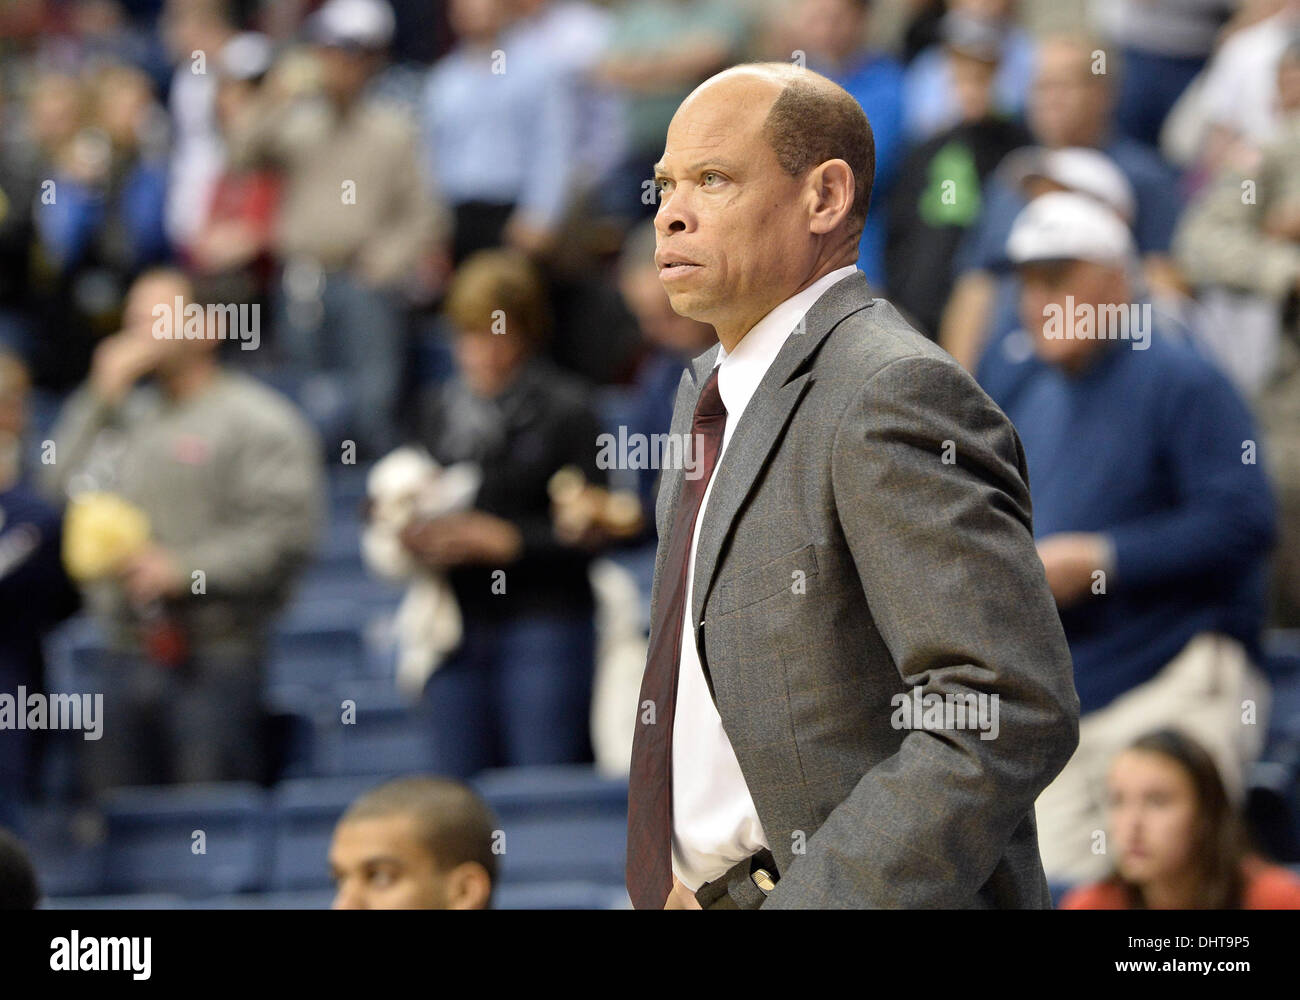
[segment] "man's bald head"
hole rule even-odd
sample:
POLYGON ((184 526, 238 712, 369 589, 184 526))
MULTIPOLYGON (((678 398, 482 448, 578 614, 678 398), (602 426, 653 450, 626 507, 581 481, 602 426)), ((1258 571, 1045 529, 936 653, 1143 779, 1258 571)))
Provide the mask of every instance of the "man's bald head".
POLYGON ((846 222, 860 234, 867 216, 874 176, 875 160, 874 138, 868 118, 859 103, 842 86, 814 71, 783 62, 746 63, 722 71, 700 85, 692 95, 721 84, 736 84, 770 100, 762 131, 782 168, 790 177, 800 177, 813 167, 832 159, 843 159, 854 173, 855 189, 853 208, 846 222))
POLYGON ((868 119, 852 96, 823 75, 783 63, 755 63, 731 67, 699 85, 680 105, 669 127, 664 155, 654 169, 661 204, 655 219, 660 276, 676 313, 713 325, 728 351, 772 308, 833 270, 854 263, 869 203, 874 163, 874 144, 868 119))

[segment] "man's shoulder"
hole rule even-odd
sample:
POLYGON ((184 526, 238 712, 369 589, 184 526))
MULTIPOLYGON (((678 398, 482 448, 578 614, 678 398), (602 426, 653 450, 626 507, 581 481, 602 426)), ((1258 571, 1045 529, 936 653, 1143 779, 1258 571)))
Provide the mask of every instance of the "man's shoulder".
POLYGON ((229 414, 231 421, 238 421, 242 431, 254 437, 289 436, 296 438, 309 438, 314 433, 305 417, 287 396, 256 378, 237 371, 225 370, 221 376, 219 406, 229 414))
POLYGON ((899 367, 910 373, 939 372, 975 383, 951 355, 913 328, 891 303, 881 298, 874 298, 867 308, 855 311, 839 322, 828 336, 813 365, 818 381, 829 380, 849 391, 856 391, 888 368, 899 367))
POLYGON ((1136 350, 1120 345, 1120 349, 1130 349, 1135 368, 1140 368, 1142 382, 1153 389, 1160 388, 1156 395, 1169 397, 1176 388, 1197 393, 1236 394, 1237 390, 1219 365, 1205 353, 1205 349, 1177 330, 1157 326, 1154 330, 1146 350, 1136 350))

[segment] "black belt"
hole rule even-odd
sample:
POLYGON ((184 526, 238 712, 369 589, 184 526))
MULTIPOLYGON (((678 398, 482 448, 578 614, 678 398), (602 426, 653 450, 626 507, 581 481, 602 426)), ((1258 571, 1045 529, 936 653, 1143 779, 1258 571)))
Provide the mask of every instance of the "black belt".
POLYGON ((772 853, 767 849, 763 849, 755 854, 739 862, 721 876, 700 886, 695 895, 702 908, 709 908, 726 894, 741 909, 758 909, 779 880, 779 874, 772 853))

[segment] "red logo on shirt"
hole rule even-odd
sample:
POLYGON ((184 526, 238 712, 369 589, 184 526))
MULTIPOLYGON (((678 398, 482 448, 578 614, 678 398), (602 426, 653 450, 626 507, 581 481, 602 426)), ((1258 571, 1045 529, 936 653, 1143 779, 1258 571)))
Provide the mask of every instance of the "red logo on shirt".
POLYGON ((183 464, 195 466, 205 464, 210 458, 210 447, 207 441, 197 435, 191 434, 177 435, 173 443, 173 458, 183 464))

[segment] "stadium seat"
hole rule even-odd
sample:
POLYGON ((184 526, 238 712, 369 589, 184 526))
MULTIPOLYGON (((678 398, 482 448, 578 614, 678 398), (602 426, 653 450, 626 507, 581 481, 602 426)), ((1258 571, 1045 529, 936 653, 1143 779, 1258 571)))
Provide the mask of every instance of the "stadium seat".
POLYGON ((328 866, 328 848, 334 827, 340 815, 356 797, 379 784, 383 777, 357 777, 284 781, 273 790, 271 797, 272 849, 269 886, 274 891, 324 889, 330 885, 328 866))
POLYGON ((194 909, 231 910, 322 910, 329 909, 334 897, 333 890, 296 891, 235 894, 190 902, 189 907, 194 909))
POLYGON ((340 603, 312 607, 309 613, 288 618, 276 628, 272 641, 267 673, 267 686, 300 685, 327 688, 340 678, 359 675, 364 672, 364 647, 362 633, 355 619, 356 606, 340 603))
POLYGON ((102 821, 97 813, 78 813, 66 808, 33 806, 26 811, 27 827, 22 836, 36 871, 41 892, 47 897, 80 896, 103 892, 105 887, 105 850, 102 821))
POLYGON ((631 904, 623 884, 602 884, 586 882, 548 882, 536 884, 503 884, 494 893, 493 908, 503 910, 553 910, 557 909, 592 910, 631 909, 631 904))
POLYGON ((108 792, 101 801, 107 829, 105 884, 107 892, 174 892, 189 896, 214 895, 263 887, 270 845, 266 820, 266 792, 251 782, 200 785, 125 788, 108 792), (195 831, 203 832, 204 852, 195 853, 195 831))
POLYGON ((391 774, 429 771, 433 766, 432 745, 426 726, 408 703, 395 692, 390 683, 365 680, 337 684, 332 702, 325 711, 317 713, 313 745, 315 749, 313 773, 321 777, 369 774, 391 774), (341 707, 346 700, 355 704, 352 721, 345 724, 341 707))
POLYGON ((1300 629, 1273 629, 1265 633, 1263 642, 1265 671, 1274 683, 1294 679, 1300 679, 1300 629))
POLYGON ((41 909, 52 910, 165 910, 186 908, 185 898, 173 894, 153 893, 86 896, 47 897, 41 904, 41 909))
POLYGON ((625 872, 627 787, 624 779, 605 778, 588 766, 498 769, 479 775, 473 783, 499 817, 504 835, 501 878, 503 884, 574 881, 621 885, 625 872))
POLYGON ((1064 898, 1074 887, 1071 883, 1049 882, 1049 892, 1053 909, 1059 909, 1061 903, 1064 898))

